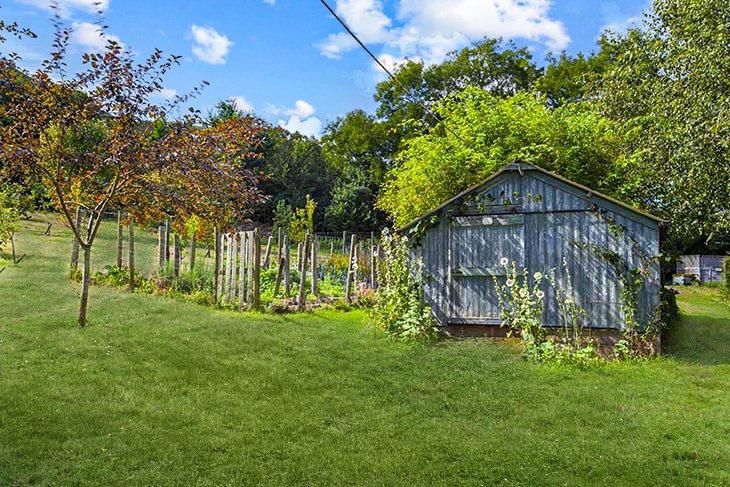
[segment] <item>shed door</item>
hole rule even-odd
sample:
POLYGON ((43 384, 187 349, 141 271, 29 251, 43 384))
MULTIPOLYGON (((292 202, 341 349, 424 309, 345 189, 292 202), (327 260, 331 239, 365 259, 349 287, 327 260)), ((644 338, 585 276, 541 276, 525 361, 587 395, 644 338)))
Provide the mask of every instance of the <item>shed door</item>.
POLYGON ((494 281, 496 275, 498 282, 505 282, 505 268, 500 265, 500 259, 506 258, 520 269, 524 267, 524 215, 477 215, 454 217, 450 225, 450 298, 450 323, 459 324, 499 324, 499 310, 494 281))

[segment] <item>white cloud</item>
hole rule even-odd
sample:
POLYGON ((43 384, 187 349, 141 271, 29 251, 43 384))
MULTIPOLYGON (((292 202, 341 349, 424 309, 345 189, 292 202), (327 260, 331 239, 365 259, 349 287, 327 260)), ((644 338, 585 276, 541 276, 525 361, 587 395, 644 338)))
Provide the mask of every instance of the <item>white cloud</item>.
POLYGON ((114 35, 104 33, 98 25, 87 22, 73 22, 72 25, 71 41, 76 44, 89 49, 99 51, 104 50, 107 42, 111 40, 116 41, 122 48, 124 45, 118 37, 114 35))
POLYGON ((296 115, 291 115, 288 121, 282 120, 277 121, 279 126, 291 132, 297 132, 305 136, 316 137, 320 134, 322 127, 322 121, 317 117, 312 117, 302 120, 300 116, 296 115))
MULTIPOLYGON (((383 3, 379 0, 338 0, 336 4, 336 11, 364 43, 382 43, 392 39, 394 34, 390 31, 392 21, 383 11, 383 3)), ((326 40, 318 45, 321 53, 330 58, 339 58, 345 52, 355 48, 358 44, 346 33, 343 32, 329 35, 326 40)))
POLYGON ((226 57, 233 43, 228 37, 219 33, 214 29, 210 27, 203 27, 192 24, 191 31, 194 42, 192 50, 196 57, 202 61, 211 64, 224 64, 226 61, 226 57))
POLYGON ((230 98, 230 100, 238 110, 245 112, 253 112, 254 108, 252 104, 242 96, 235 96, 230 98))
POLYGON ((292 116, 297 116, 303 118, 308 118, 312 116, 317 110, 309 103, 303 100, 296 100, 294 108, 286 111, 286 114, 292 116))
POLYGON ((173 98, 177 96, 178 92, 174 89, 166 88, 162 88, 155 94, 162 98, 168 100, 173 98))
POLYGON ((25 0, 21 0, 23 3, 50 11, 54 10, 53 6, 56 5, 56 10, 61 17, 65 18, 69 18, 74 11, 82 11, 88 13, 106 12, 109 8, 110 0, 25 0))
MULTIPOLYGON (((364 42, 383 46, 390 56, 419 57, 429 64, 439 62, 451 51, 482 37, 501 37, 507 39, 523 39, 543 43, 547 48, 557 51, 564 49, 569 44, 570 39, 562 22, 552 19, 549 14, 551 0, 399 0, 397 12, 397 25, 384 13, 382 2, 375 0, 337 0, 337 11, 364 42)), ((336 58, 355 47, 355 43, 344 32, 331 35, 318 45, 321 53, 327 57, 336 58)))

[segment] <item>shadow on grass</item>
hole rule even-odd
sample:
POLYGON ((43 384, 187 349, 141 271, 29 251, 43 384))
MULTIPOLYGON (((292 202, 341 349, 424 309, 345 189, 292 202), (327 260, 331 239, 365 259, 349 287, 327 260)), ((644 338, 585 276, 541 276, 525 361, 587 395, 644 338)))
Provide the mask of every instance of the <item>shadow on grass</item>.
POLYGON ((665 354, 684 362, 706 365, 717 365, 730 364, 730 304, 719 299, 719 292, 709 289, 702 290, 686 290, 680 291, 679 302, 682 314, 680 320, 674 323, 663 333, 663 346, 665 354))

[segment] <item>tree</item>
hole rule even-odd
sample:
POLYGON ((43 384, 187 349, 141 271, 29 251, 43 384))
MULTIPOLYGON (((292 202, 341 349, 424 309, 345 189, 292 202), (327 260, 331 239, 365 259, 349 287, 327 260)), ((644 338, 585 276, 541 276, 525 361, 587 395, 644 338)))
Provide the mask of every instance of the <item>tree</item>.
POLYGON ((508 99, 499 98, 482 89, 469 88, 434 107, 442 121, 427 134, 409 141, 406 148, 398 157, 398 163, 389 173, 377 205, 387 212, 396 225, 402 225, 428 211, 488 176, 500 167, 517 159, 535 164, 593 188, 610 193, 614 192, 617 177, 616 163, 623 160, 622 147, 623 140, 616 124, 592 110, 588 104, 574 103, 555 109, 547 108, 545 97, 527 93, 519 93, 508 99))
POLYGON ((598 43, 601 47, 598 52, 587 55, 579 52, 574 58, 563 52, 559 56, 549 55, 547 60, 548 62, 543 75, 535 81, 535 89, 546 96, 551 106, 556 107, 568 103, 591 99, 600 83, 601 78, 608 66, 610 56, 600 38, 598 43))
POLYGON ((361 110, 355 110, 327 125, 321 140, 323 153, 329 164, 337 174, 330 203, 325 210, 327 225, 332 230, 348 229, 362 231, 373 230, 383 226, 385 222, 383 213, 373 208, 385 174, 391 162, 395 147, 394 140, 390 137, 388 126, 361 110))
POLYGON ((623 172, 629 176, 622 189, 622 195, 671 220, 670 235, 679 251, 699 241, 708 242, 730 227, 730 53, 730 3, 723 0, 656 0, 642 27, 629 30, 625 33, 606 33, 603 42, 610 50, 611 62, 596 90, 603 113, 623 124, 630 136, 627 140, 627 151, 641 156, 626 160, 623 172))
MULTIPOLYGON (((109 36, 103 52, 83 54, 81 70, 72 76, 67 73, 66 58, 72 31, 56 16, 53 52, 35 73, 25 73, 20 77, 16 59, 6 56, 0 58, 0 97, 9 102, 2 106, 0 117, 12 121, 0 127, 1 159, 4 166, 15 166, 38 177, 50 189, 56 205, 83 251, 84 261, 78 324, 86 326, 92 249, 105 210, 146 175, 158 168, 161 145, 151 137, 152 120, 164 117, 166 108, 151 103, 150 97, 161 90, 163 77, 180 60, 178 56, 164 57, 158 49, 141 63, 135 62, 133 55, 109 36), (75 221, 74 215, 77 204, 89 208, 89 219, 80 224, 75 221)), ((174 102, 183 102, 187 97, 177 97, 174 102)))
POLYGON ((533 63, 531 53, 525 48, 517 48, 511 43, 504 44, 500 39, 485 38, 469 47, 450 53, 444 62, 428 67, 421 62, 409 60, 401 66, 395 74, 395 80, 389 79, 379 83, 376 89, 375 99, 379 104, 377 115, 398 124, 411 120, 420 120, 431 126, 437 122, 433 117, 427 117, 423 107, 428 107, 451 94, 459 92, 468 87, 475 87, 487 90, 497 97, 507 97, 521 91, 530 89, 541 73, 540 69, 533 63))
POLYGON ((21 215, 20 205, 18 195, 18 191, 13 191, 10 186, 6 186, 4 189, 0 188, 0 248, 10 243, 13 261, 16 262, 16 251, 15 247, 14 236, 20 227, 19 223, 21 215))

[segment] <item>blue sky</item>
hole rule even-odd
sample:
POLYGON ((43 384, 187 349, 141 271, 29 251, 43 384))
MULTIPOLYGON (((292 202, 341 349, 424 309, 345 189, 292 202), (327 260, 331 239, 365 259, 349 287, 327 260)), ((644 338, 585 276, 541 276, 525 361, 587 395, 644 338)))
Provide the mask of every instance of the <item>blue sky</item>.
MULTIPOLYGON (((184 56, 183 64, 166 79, 164 96, 185 92, 204 79, 212 84, 192 104, 206 111, 220 99, 235 97, 241 107, 252 109, 267 120, 307 134, 317 134, 322 124, 357 108, 374 111, 373 87, 383 76, 361 49, 355 47, 318 0, 242 0, 236 1, 100 0, 104 23, 109 26, 108 32, 139 54, 148 54, 155 48, 184 56)), ((500 36, 530 48, 539 63, 548 51, 587 52, 595 48, 596 37, 606 26, 620 29, 639 18, 648 0, 329 0, 331 4, 387 65, 396 66, 401 59, 417 58, 429 63, 438 62, 450 50, 459 48, 483 36, 500 36)), ((30 68, 47 52, 51 37, 49 0, 0 0, 0 19, 16 21, 40 34, 38 40, 10 41, 3 49, 19 52, 30 68)), ((100 18, 93 13, 95 0, 58 0, 65 21, 76 27, 71 53, 76 57, 103 44, 93 23, 100 18)))

